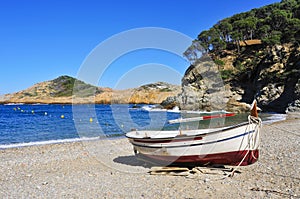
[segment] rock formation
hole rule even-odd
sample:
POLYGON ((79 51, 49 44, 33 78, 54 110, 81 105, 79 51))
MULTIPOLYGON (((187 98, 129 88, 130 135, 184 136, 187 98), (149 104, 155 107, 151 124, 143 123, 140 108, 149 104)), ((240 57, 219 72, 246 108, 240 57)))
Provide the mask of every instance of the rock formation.
POLYGON ((159 104, 168 97, 176 95, 180 92, 180 86, 170 84, 162 82, 144 85, 138 88, 123 90, 114 90, 110 88, 104 88, 98 87, 88 84, 69 76, 61 76, 56 79, 36 84, 25 90, 3 96, 0 99, 0 103, 27 103, 31 104, 35 103, 56 104, 69 104, 73 103, 78 104, 95 103, 104 104, 119 103, 123 104, 134 103, 159 104))
POLYGON ((194 65, 190 66, 182 79, 182 93, 178 97, 178 101, 181 109, 198 110, 221 110, 225 109, 224 104, 225 106, 228 100, 228 92, 231 92, 225 88, 217 67, 212 60, 208 60, 200 61, 194 65))
POLYGON ((242 53, 237 53, 233 51, 225 51, 220 55, 209 54, 213 57, 213 61, 207 58, 202 58, 195 64, 190 66, 182 79, 182 92, 177 96, 170 97, 162 103, 163 107, 171 104, 178 105, 181 109, 198 110, 224 110, 238 112, 244 112, 249 110, 249 105, 256 97, 259 107, 264 111, 270 111, 283 113, 287 111, 293 111, 300 110, 300 48, 287 43, 286 45, 277 45, 263 49, 263 45, 247 46, 242 53), (223 65, 217 65, 220 61, 223 65))

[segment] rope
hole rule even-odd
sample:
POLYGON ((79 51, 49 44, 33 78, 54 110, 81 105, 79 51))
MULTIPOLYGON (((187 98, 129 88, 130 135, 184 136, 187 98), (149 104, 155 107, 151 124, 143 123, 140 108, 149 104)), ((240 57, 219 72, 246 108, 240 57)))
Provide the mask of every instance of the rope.
MULTIPOLYGON (((254 132, 257 132, 255 133, 251 136, 255 136, 253 142, 251 143, 256 144, 257 140, 258 138, 259 139, 259 136, 260 138, 259 133, 260 133, 259 130, 262 126, 262 122, 260 118, 256 118, 251 116, 248 117, 249 123, 250 125, 250 123, 253 124, 253 120, 257 125, 255 127, 254 132)), ((251 153, 252 159, 253 157, 256 161, 257 157, 254 156, 253 151, 251 153)), ((258 140, 258 145, 257 148, 259 148, 259 144, 260 144, 259 140, 258 140)), ((250 148, 254 148, 254 146, 250 146, 252 147, 249 146, 249 151, 250 149, 250 148)), ((250 141, 247 143, 250 145, 251 144, 250 141)))
MULTIPOLYGON (((229 177, 233 177, 234 174, 244 161, 250 152, 250 149, 254 148, 254 147, 256 143, 257 139, 259 139, 259 128, 261 128, 262 124, 262 122, 260 118, 257 118, 252 116, 248 116, 248 121, 249 123, 246 129, 246 132, 250 132, 251 129, 249 129, 252 125, 250 124, 256 124, 254 129, 254 133, 253 134, 249 133, 247 138, 248 140, 248 142, 245 149, 249 148, 248 149, 246 153, 242 159, 239 163, 230 173, 223 177, 214 179, 215 181, 219 180, 223 180, 229 177)), ((258 158, 254 156, 253 151, 251 151, 251 156, 255 159, 257 159, 258 158)), ((259 147, 259 143, 258 141, 258 146, 256 147, 259 147)))
MULTIPOLYGON (((254 148, 254 146, 256 143, 256 139, 259 138, 259 128, 260 128, 262 123, 260 118, 256 118, 252 116, 248 116, 248 120, 249 124, 246 129, 246 132, 248 132, 248 128, 250 128, 251 124, 256 123, 257 125, 255 127, 253 135, 248 134, 248 143, 246 147, 248 148, 247 152, 244 156, 243 158, 237 166, 233 169, 231 173, 230 173, 221 179, 224 179, 228 177, 232 177, 236 171, 241 165, 244 161, 245 159, 248 155, 250 151, 250 149, 254 148), (253 142, 250 141, 253 139, 253 142), (255 137, 252 136, 256 135, 255 136, 255 137)), ((254 156, 253 151, 251 151, 251 156, 255 159, 257 159, 258 158, 254 156)))
MULTIPOLYGON (((215 181, 219 180, 223 180, 229 177, 233 177, 234 174, 244 161, 245 159, 248 155, 250 151, 250 149, 254 148, 255 145, 257 141, 258 138, 259 140, 259 129, 262 125, 262 122, 260 118, 252 117, 254 116, 249 116, 248 119, 249 124, 248 125, 246 129, 246 132, 250 132, 251 129, 249 129, 252 125, 250 124, 256 124, 254 129, 254 133, 249 133, 247 139, 248 137, 248 142, 245 149, 249 148, 248 149, 246 153, 242 159, 239 163, 230 173, 223 177, 220 178, 210 179, 215 181)), ((255 159, 257 159, 258 158, 254 156, 253 152, 250 153, 252 153, 251 156, 255 159)), ((259 143, 258 141, 258 146, 256 147, 259 147, 259 143)))

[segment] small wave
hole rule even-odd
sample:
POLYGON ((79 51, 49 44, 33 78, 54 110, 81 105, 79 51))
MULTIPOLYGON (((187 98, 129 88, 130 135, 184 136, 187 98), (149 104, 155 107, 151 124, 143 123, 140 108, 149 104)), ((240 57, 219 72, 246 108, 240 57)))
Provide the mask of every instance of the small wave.
POLYGON ((196 111, 182 110, 181 113, 197 114, 215 114, 226 113, 230 113, 232 112, 224 111, 226 110, 212 111, 196 111))
POLYGON ((0 145, 0 149, 18 148, 31 146, 44 145, 52 144, 67 143, 73 142, 90 141, 102 139, 99 137, 82 137, 84 138, 80 138, 62 139, 56 140, 40 141, 24 143, 6 144, 0 145))
POLYGON ((8 103, 3 105, 8 106, 13 106, 20 105, 24 105, 24 103, 8 103))
POLYGON ((288 115, 285 114, 271 114, 270 116, 266 117, 266 120, 262 122, 264 123, 262 124, 269 124, 280 121, 286 120, 286 116, 288 115))

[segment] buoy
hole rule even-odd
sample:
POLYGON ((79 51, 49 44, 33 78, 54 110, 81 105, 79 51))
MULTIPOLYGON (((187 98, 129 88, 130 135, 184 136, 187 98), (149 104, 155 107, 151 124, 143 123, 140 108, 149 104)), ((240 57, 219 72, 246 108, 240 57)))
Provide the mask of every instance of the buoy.
POLYGON ((21 112, 24 112, 24 110, 21 110, 21 112))
POLYGON ((13 108, 14 111, 16 111, 16 108, 13 108))
POLYGON ((47 113, 47 112, 45 112, 44 114, 46 117, 47 113))
POLYGON ((93 122, 93 119, 91 118, 88 120, 91 122, 93 122))
POLYGON ((34 110, 30 111, 33 113, 31 114, 34 114, 34 110))
POLYGON ((64 119, 65 116, 63 115, 61 115, 61 119, 64 119))

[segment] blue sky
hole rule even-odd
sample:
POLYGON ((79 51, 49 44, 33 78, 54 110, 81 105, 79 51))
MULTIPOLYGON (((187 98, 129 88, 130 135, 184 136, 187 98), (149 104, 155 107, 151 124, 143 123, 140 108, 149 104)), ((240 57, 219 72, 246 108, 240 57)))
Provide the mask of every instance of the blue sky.
MULTIPOLYGON (((213 0, 207 1, 195 0, 105 0, 26 0, 0 0, 0 94, 15 92, 25 89, 36 83, 53 79, 61 75, 68 75, 76 77, 88 55, 102 42, 121 32, 136 28, 151 27, 158 27, 170 29, 194 38, 202 31, 209 28, 219 20, 237 13, 243 12, 279 1, 275 0, 262 0, 240 1, 233 0, 221 1, 213 0)), ((99 77, 99 86, 123 88, 141 85, 142 81, 136 81, 136 85, 131 84, 120 86, 126 76, 131 79, 134 70, 146 67, 146 71, 150 76, 149 68, 153 67, 153 81, 166 80, 158 75, 163 73, 167 76, 166 71, 173 71, 178 78, 170 78, 171 83, 180 83, 180 77, 188 67, 188 62, 177 55, 159 50, 146 49, 141 51, 132 52, 121 56, 99 77), (161 66, 168 70, 163 72, 154 70, 161 66), (149 63, 155 63, 152 67, 149 63)), ((144 77, 140 79, 147 79, 144 83, 151 81, 144 77)))

